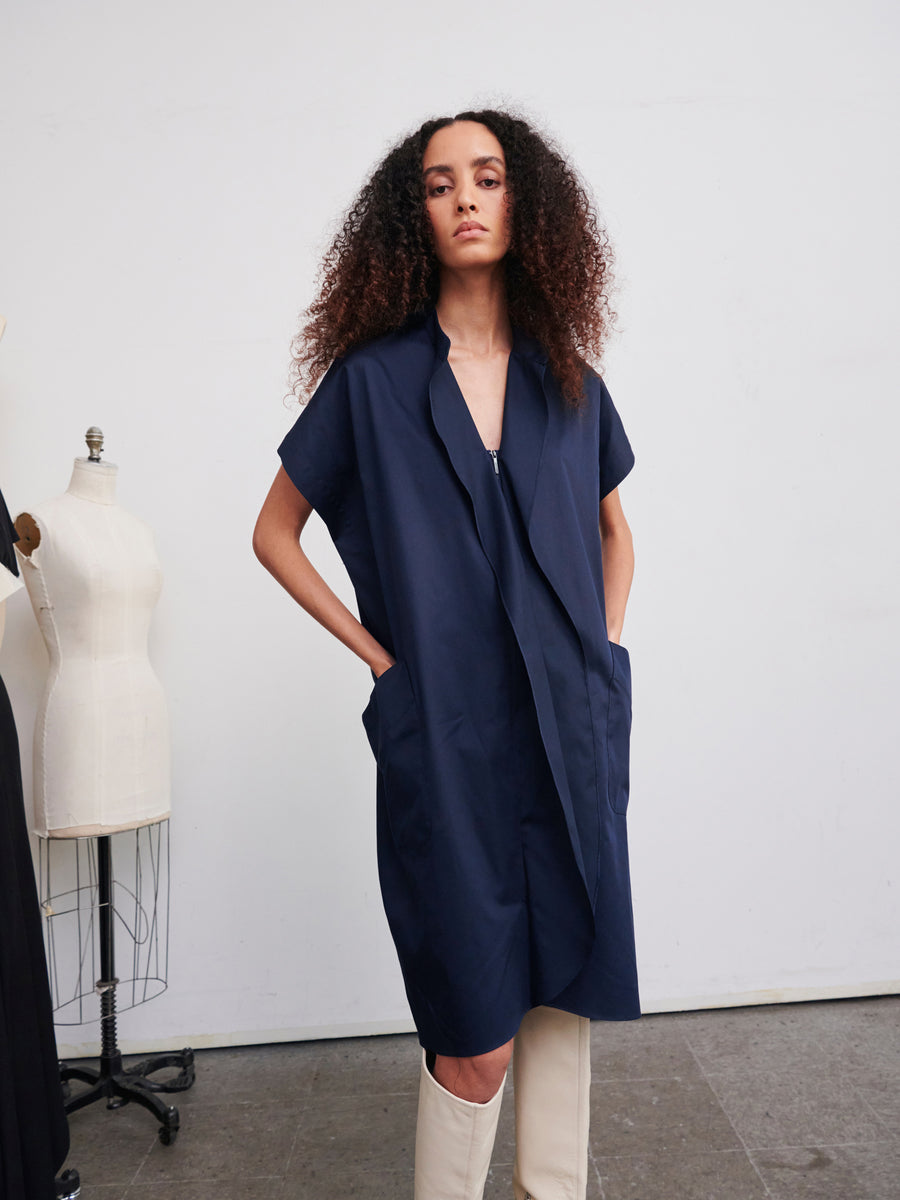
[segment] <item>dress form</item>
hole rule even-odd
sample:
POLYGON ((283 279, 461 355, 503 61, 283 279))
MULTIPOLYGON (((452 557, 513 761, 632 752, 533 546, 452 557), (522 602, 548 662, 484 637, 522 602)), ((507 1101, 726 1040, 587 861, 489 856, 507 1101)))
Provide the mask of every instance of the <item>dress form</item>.
POLYGON ((116 505, 117 466, 99 461, 99 449, 90 458, 76 458, 67 492, 19 515, 16 524, 22 573, 50 659, 50 669, 35 727, 34 748, 35 831, 42 837, 78 837, 113 833, 166 819, 170 811, 170 758, 168 716, 162 687, 146 656, 150 619, 161 588, 162 575, 149 526, 116 505))
POLYGON ((168 718, 162 688, 147 658, 147 634, 163 579, 150 528, 115 504, 117 466, 99 461, 102 434, 93 426, 86 435, 91 457, 76 459, 67 493, 24 513, 15 522, 24 580, 50 657, 50 672, 34 730, 35 831, 44 839, 68 839, 77 852, 79 839, 97 836, 97 922, 101 978, 94 985, 100 997, 101 1053, 98 1068, 59 1063, 59 1080, 89 1085, 65 1099, 66 1114, 103 1099, 112 1110, 132 1100, 152 1112, 160 1122, 159 1137, 165 1145, 173 1144, 179 1128, 179 1111, 158 1094, 187 1090, 194 1082, 193 1051, 161 1054, 125 1069, 117 1038, 115 947, 116 918, 111 834, 165 821, 170 809, 170 760, 168 718), (179 1067, 179 1074, 162 1082, 149 1078, 159 1069, 179 1067))

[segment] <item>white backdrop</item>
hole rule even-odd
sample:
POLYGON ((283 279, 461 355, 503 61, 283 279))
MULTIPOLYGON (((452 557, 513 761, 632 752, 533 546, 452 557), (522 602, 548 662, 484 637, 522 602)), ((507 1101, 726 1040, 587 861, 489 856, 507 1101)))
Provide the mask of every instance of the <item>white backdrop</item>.
MULTIPOLYGON (((368 670, 296 608, 251 556, 250 531, 277 464, 275 448, 297 413, 284 403, 289 343, 335 221, 389 144, 427 117, 482 104, 517 104, 558 138, 593 187, 618 251, 620 323, 604 371, 638 458, 620 493, 635 535, 637 570, 623 638, 632 653, 635 687, 630 844, 644 1011, 898 991, 898 617, 898 326, 897 7, 886 0, 764 0, 738 11, 715 0, 571 2, 491 4, 466 17, 403 0, 368 6, 161 0, 153 5, 6 0, 0 66, 2 152, 0 309, 10 322, 0 349, 0 480, 12 513, 64 490, 86 426, 99 423, 120 473, 120 503, 154 525, 166 576, 150 650, 169 697, 174 734, 173 905, 169 992, 121 1019, 124 1048, 220 1044, 411 1028, 380 900, 374 860, 374 768, 359 718, 371 686, 368 670)), ((31 729, 48 662, 24 591, 11 598, 1 666, 17 713, 29 788, 31 729)), ((349 603, 353 592, 317 517, 308 537, 317 564, 349 603)), ((97 1028, 59 1030, 63 1053, 96 1046, 97 1028)))

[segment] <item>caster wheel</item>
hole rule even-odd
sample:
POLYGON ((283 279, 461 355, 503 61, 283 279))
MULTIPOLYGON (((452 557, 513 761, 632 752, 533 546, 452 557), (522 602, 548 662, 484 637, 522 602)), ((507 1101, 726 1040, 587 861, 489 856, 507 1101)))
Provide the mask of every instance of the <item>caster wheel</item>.
POLYGON ((55 1179, 55 1194, 56 1200, 73 1200, 81 1194, 80 1180, 78 1171, 74 1169, 69 1169, 55 1179))
POLYGON ((160 1142, 164 1145, 171 1145, 175 1142, 178 1133, 178 1129, 165 1126, 161 1126, 158 1134, 160 1142))

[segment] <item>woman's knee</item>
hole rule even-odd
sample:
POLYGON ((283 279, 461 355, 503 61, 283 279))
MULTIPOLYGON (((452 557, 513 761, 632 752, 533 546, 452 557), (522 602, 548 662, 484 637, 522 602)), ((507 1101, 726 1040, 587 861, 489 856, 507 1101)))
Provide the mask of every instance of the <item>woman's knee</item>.
POLYGON ((484 1054, 470 1057, 456 1057, 437 1056, 433 1073, 438 1082, 449 1091, 462 1098, 477 1103, 485 1103, 496 1094, 504 1079, 512 1055, 513 1041, 484 1054))

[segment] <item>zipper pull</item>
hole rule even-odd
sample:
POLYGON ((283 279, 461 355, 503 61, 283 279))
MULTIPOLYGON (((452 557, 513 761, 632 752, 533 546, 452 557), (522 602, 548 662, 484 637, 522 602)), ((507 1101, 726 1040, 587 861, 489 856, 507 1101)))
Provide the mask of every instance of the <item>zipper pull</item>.
POLYGON ((498 450, 492 448, 489 452, 492 458, 495 473, 499 476, 498 450))

